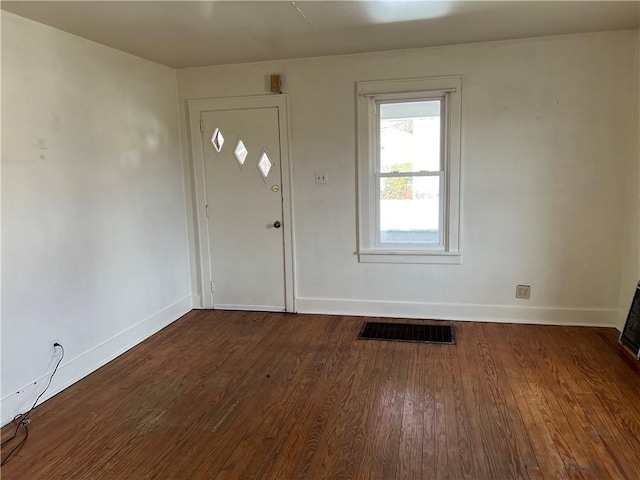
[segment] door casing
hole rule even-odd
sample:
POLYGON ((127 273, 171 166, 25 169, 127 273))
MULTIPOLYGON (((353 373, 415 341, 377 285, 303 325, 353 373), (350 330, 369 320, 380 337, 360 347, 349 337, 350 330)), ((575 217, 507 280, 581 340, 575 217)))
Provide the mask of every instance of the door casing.
POLYGON ((201 131, 202 113, 220 110, 237 110, 253 108, 278 107, 278 112, 282 190, 283 237, 285 284, 285 307, 287 312, 295 312, 294 247, 293 216, 291 178, 292 178, 289 147, 288 96, 284 94, 243 97, 235 97, 189 100, 188 105, 195 191, 196 242, 199 255, 198 270, 200 283, 199 287, 202 309, 213 309, 213 295, 210 287, 213 277, 211 269, 210 242, 208 231, 205 170, 204 140, 201 131))

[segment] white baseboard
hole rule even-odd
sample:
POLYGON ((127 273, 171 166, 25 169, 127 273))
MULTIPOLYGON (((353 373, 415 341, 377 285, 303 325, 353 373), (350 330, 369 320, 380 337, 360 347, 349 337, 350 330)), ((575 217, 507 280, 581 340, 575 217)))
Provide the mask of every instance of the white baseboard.
POLYGON ((365 316, 438 319, 443 320, 477 321, 490 322, 540 324, 551 325, 580 326, 617 327, 618 309, 596 309, 499 305, 430 303, 412 302, 394 302, 374 300, 353 300, 322 298, 300 298, 296 299, 297 313, 304 313, 365 316))
POLYGON ((213 309, 220 310, 229 310, 252 311, 275 312, 285 312, 286 308, 282 306, 260 305, 250 305, 228 304, 215 304, 213 309))
POLYGON ((193 309, 202 309, 203 307, 202 303, 202 299, 200 295, 194 294, 192 295, 193 303, 193 309))
MULTIPOLYGON (((63 360, 49 388, 37 404, 42 403, 96 370, 192 310, 195 301, 194 296, 190 295, 123 331, 110 339, 74 358, 63 360)), ((50 370, 46 375, 36 379, 17 391, 6 396, 1 399, 1 421, 2 427, 10 422, 18 413, 22 413, 29 409, 38 395, 44 388, 51 374, 50 370)), ((55 365, 51 364, 51 371, 55 365)))

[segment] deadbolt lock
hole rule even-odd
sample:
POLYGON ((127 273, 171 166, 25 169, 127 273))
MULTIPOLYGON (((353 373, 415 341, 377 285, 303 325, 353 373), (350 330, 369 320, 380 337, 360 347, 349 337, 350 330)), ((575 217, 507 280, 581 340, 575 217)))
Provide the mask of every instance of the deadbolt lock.
POLYGON ((281 188, 277 185, 273 185, 271 188, 272 191, 274 192, 278 192, 280 189, 281 188))

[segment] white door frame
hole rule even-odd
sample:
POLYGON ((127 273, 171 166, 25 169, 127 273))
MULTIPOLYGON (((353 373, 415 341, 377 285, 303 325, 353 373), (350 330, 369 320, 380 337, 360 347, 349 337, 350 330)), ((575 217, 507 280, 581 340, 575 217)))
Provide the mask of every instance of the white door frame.
POLYGON ((200 261, 198 265, 201 283, 202 308, 213 309, 213 294, 210 287, 213 280, 213 273, 211 269, 210 248, 206 210, 207 203, 206 190, 204 145, 201 128, 202 113, 219 110, 236 110, 271 107, 278 107, 280 151, 280 167, 282 179, 282 198, 285 287, 285 307, 287 312, 295 312, 294 277, 294 240, 292 220, 292 211, 291 166, 289 158, 288 94, 237 97, 189 100, 188 104, 195 189, 196 211, 197 246, 200 261))

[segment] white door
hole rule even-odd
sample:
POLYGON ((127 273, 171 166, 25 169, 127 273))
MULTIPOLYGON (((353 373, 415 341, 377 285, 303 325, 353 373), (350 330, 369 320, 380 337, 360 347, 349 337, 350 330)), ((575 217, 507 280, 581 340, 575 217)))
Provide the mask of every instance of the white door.
POLYGON ((285 311, 285 279, 281 158, 278 106, 202 112, 202 118, 210 266, 213 283, 213 308, 274 311, 285 311))

